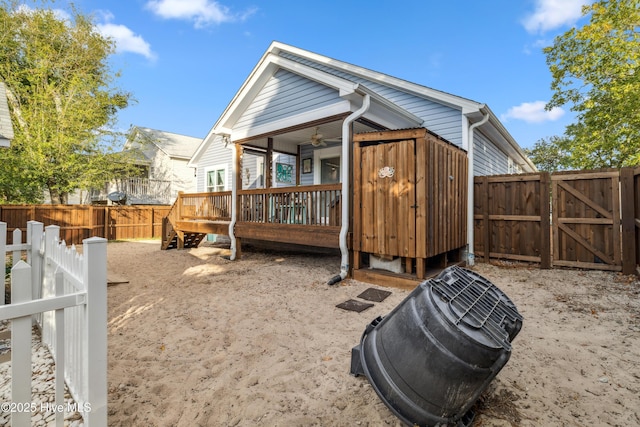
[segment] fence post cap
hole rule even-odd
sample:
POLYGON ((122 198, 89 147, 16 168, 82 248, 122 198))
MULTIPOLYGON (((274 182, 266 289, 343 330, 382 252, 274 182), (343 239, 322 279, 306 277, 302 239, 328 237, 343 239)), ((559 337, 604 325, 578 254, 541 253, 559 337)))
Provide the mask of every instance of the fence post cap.
POLYGON ((30 269, 31 267, 30 265, 23 260, 19 260, 12 268, 12 271, 26 269, 30 269))
POLYGON ((83 244, 90 244, 103 243, 107 243, 108 241, 107 239, 100 237, 95 236, 82 240, 83 244))

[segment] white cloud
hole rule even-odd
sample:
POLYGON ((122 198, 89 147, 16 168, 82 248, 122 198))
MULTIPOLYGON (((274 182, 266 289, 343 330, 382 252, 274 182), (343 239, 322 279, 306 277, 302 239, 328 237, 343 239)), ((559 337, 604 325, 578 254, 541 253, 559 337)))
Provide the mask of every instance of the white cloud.
POLYGON ((177 19, 193 21, 196 28, 202 28, 214 24, 219 24, 227 22, 242 21, 246 19, 254 13, 257 9, 249 9, 239 14, 235 14, 227 7, 215 1, 209 0, 149 0, 146 5, 147 8, 157 15, 165 19, 177 19))
MULTIPOLYGON (((115 17, 112 13, 104 10, 99 10, 95 12, 99 19, 105 23, 96 24, 96 27, 102 36, 112 38, 116 44, 116 50, 120 52, 130 52, 140 54, 149 59, 155 60, 156 56, 151 50, 150 45, 140 36, 136 34, 126 26, 113 24, 109 22, 115 17)), ((72 15, 61 9, 52 9, 57 18, 71 23, 72 15)), ((26 13, 31 13, 33 9, 25 5, 21 5, 19 11, 26 13)))
POLYGON ((142 55, 149 59, 154 60, 156 57, 155 53, 151 50, 150 44, 144 40, 142 36, 136 34, 126 26, 109 23, 102 24, 97 24, 97 28, 103 36, 111 38, 116 42, 116 50, 119 52, 130 52, 142 55))
POLYGON ((552 45, 554 40, 544 39, 535 40, 530 44, 525 45, 523 49, 523 54, 530 55, 534 53, 540 53, 544 48, 552 45))
POLYGON ((536 4, 535 11, 525 18, 522 22, 526 30, 530 33, 543 33, 549 30, 555 29, 565 25, 573 25, 582 15, 582 6, 591 3, 591 0, 535 0, 536 4))
MULTIPOLYGON (((67 12, 61 9, 51 9, 56 19, 70 23, 72 19, 71 15, 67 12)), ((29 6, 24 4, 18 5, 17 11, 20 13, 31 14, 35 12, 35 10, 29 6)))
POLYGON ((565 111, 561 108, 557 107, 552 108, 550 111, 545 110, 546 103, 543 101, 535 101, 530 103, 526 102, 510 108, 506 113, 501 116, 501 120, 506 121, 513 119, 522 120, 528 123, 541 123, 547 121, 553 121, 557 120, 564 115, 565 111))

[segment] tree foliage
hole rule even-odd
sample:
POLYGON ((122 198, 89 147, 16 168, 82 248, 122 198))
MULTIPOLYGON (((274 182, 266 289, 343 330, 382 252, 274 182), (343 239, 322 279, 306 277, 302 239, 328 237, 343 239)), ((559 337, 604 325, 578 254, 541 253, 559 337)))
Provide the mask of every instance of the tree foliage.
POLYGON ((526 154, 540 171, 552 172, 564 169, 569 166, 569 159, 564 147, 568 143, 567 138, 555 136, 546 139, 542 139, 536 142, 532 149, 525 149, 526 154))
POLYGON ((111 129, 115 123, 116 113, 133 101, 130 94, 112 86, 113 81, 120 76, 109 69, 108 58, 114 51, 114 43, 98 33, 91 19, 78 12, 71 6, 68 20, 48 9, 32 9, 20 6, 14 0, 0 3, 0 79, 6 83, 15 134, 10 149, 0 151, 0 203, 35 202, 42 198, 42 191, 47 188, 53 202, 64 203, 68 194, 75 190, 100 186, 119 169, 126 168, 126 163, 115 161, 111 152, 119 135, 111 129))
POLYGON ((569 156, 570 166, 583 169, 630 166, 640 164, 640 38, 640 0, 600 0, 583 8, 583 15, 590 15, 590 22, 579 29, 573 28, 555 39, 553 45, 544 50, 552 76, 552 88, 554 93, 546 108, 550 109, 567 104, 577 113, 577 122, 567 127, 566 133, 569 138, 563 142, 569 156))

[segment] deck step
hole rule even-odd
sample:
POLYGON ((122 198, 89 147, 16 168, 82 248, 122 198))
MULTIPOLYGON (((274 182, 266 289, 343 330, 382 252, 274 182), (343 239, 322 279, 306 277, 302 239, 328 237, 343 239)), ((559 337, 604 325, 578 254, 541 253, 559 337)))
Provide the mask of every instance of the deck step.
MULTIPOLYGON (((193 248, 197 247, 206 236, 206 233, 196 233, 184 232, 184 248, 193 248)), ((167 236, 162 245, 162 250, 174 249, 178 248, 178 233, 172 230, 168 236, 167 236)))
POLYGON ((185 232, 184 235, 184 248, 188 248, 197 247, 200 243, 206 236, 206 234, 204 233, 189 233, 185 232))

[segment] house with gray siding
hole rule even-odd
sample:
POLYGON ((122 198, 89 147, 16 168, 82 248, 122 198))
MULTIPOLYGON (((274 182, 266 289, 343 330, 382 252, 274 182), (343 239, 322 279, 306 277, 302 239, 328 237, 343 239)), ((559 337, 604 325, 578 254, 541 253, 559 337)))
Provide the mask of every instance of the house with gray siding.
POLYGON ((8 106, 6 92, 6 87, 4 83, 0 81, 0 147, 10 147, 10 141, 13 139, 14 133, 10 113, 8 106))
MULTIPOLYGON (((480 175, 532 172, 536 168, 496 116, 486 104, 424 86, 279 42, 273 42, 269 47, 195 152, 189 163, 196 171, 196 191, 210 191, 213 187, 234 191, 233 203, 235 207, 237 191, 260 188, 273 189, 275 195, 285 187, 341 184, 344 194, 349 188, 349 168, 353 148, 352 139, 354 134, 392 130, 425 128, 443 140, 465 151, 468 157, 469 225, 468 229, 471 261, 473 254, 473 176, 480 175)), ((340 248, 345 259, 344 228, 348 226, 342 221, 340 248)), ((348 218, 348 203, 342 203, 342 216, 348 218)), ((233 220, 229 232, 233 244, 235 228, 233 220)))

